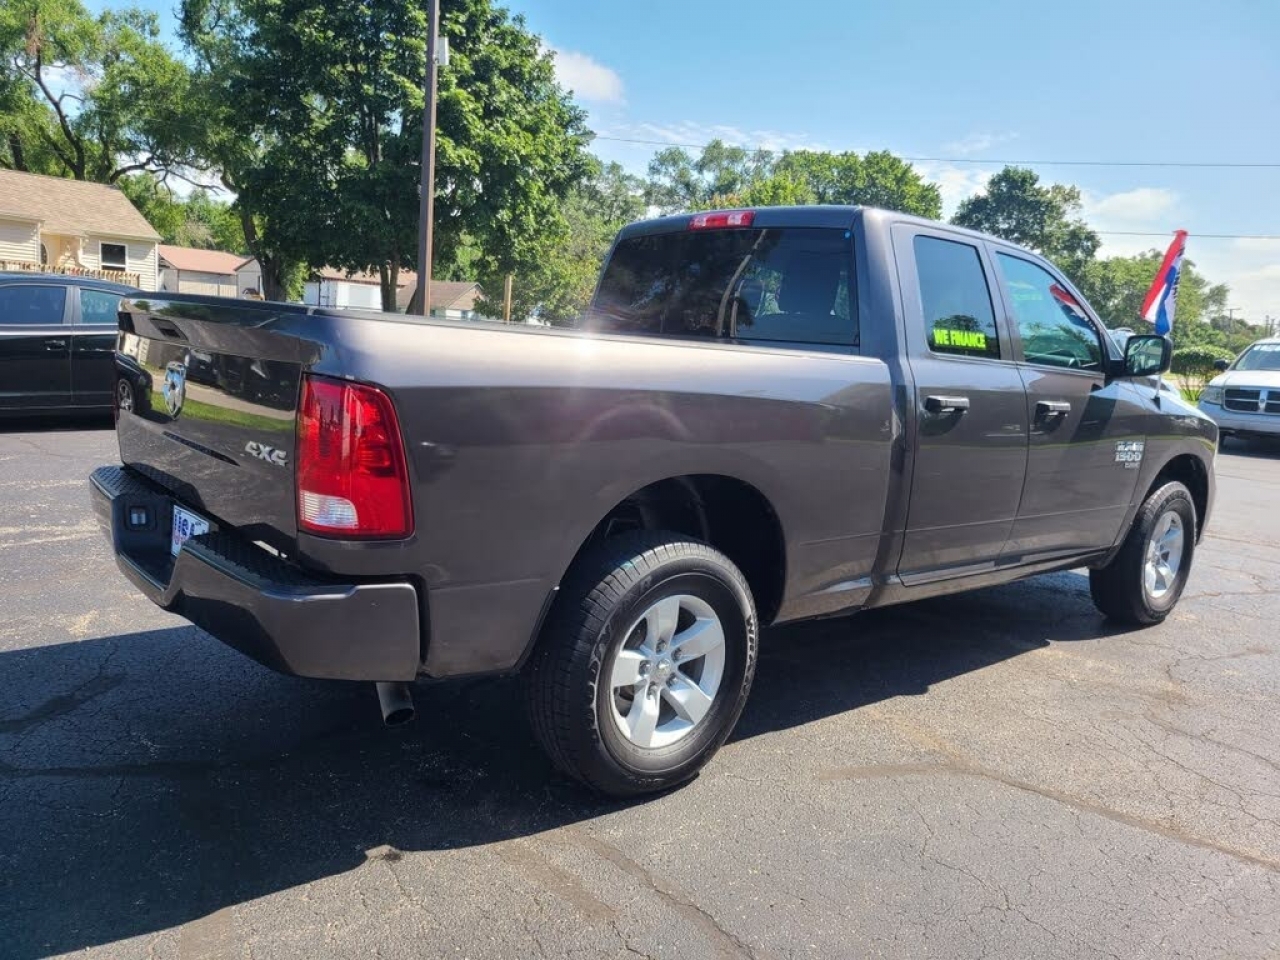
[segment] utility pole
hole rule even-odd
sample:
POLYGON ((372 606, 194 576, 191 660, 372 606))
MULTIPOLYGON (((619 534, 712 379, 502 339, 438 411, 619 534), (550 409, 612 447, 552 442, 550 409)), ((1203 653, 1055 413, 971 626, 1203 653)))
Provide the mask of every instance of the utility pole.
POLYGON ((433 228, 435 181, 436 126, 436 103, 438 68, 439 16, 440 0, 430 0, 429 23, 427 47, 426 80, 424 87, 424 101, 421 164, 417 286, 415 294, 421 316, 430 315, 430 295, 433 243, 433 228))
POLYGON ((513 290, 513 275, 509 273, 506 277, 504 287, 504 323, 510 323, 511 317, 513 290))

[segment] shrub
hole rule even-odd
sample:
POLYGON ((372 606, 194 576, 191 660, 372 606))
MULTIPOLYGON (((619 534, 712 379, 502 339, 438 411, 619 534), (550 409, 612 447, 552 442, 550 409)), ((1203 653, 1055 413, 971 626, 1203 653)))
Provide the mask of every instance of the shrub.
POLYGON ((1214 376, 1216 360, 1225 360, 1229 362, 1234 358, 1234 354, 1225 348, 1207 345, 1196 345, 1174 350, 1172 357, 1172 371, 1186 376, 1204 378, 1214 376))

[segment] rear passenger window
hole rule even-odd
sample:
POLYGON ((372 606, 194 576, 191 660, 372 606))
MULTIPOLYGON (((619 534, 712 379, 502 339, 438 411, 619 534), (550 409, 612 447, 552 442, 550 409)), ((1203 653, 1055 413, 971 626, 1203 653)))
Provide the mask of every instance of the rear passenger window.
POLYGON ((913 240, 926 333, 930 349, 936 353, 999 359, 1000 351, 994 311, 984 272, 977 248, 969 244, 919 235, 913 240))
POLYGON ((0 325, 41 325, 62 324, 66 293, 65 287, 28 284, 17 284, 0 287, 0 325))

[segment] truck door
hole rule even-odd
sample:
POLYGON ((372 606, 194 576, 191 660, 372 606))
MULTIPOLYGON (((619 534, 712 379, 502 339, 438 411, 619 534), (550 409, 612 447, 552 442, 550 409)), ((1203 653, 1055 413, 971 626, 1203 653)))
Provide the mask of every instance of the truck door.
POLYGON ((1030 440, 1025 486, 1006 554, 1009 561, 1067 555, 1110 546, 1115 540, 1131 503, 1145 447, 1147 417, 1153 389, 1150 385, 1105 377, 1111 344, 1082 299, 1051 266, 1021 251, 990 245, 1010 330, 1014 333, 1020 361, 1018 369, 1026 387, 1030 440))
POLYGON ((975 572, 996 563, 1010 534, 1017 511, 1027 462, 1028 422, 1024 385, 1013 359, 1012 342, 997 315, 992 264, 982 243, 965 234, 899 223, 893 233, 906 326, 907 355, 914 378, 915 434, 910 503, 898 573, 907 583, 975 572))

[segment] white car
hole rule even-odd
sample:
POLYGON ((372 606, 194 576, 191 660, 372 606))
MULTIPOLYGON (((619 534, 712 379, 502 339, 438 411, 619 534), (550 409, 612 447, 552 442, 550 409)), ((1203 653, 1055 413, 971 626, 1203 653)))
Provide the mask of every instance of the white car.
POLYGON ((1199 401, 1199 409, 1216 421, 1222 435, 1280 436, 1280 336, 1258 341, 1251 345, 1204 388, 1199 401))

